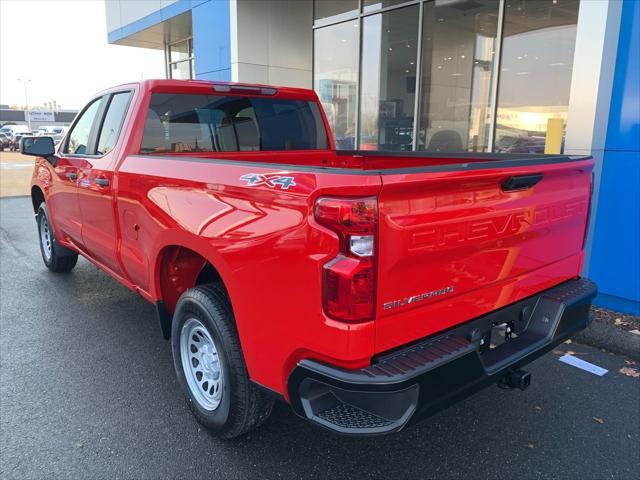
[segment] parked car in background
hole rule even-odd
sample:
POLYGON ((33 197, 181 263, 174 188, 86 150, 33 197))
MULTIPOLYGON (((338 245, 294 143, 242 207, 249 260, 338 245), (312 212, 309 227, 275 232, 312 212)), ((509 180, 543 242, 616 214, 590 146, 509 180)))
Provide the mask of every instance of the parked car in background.
POLYGON ((50 137, 54 140, 54 144, 57 145, 61 142, 64 137, 64 133, 53 133, 45 135, 50 137))
POLYGON ((30 131, 26 133, 19 133, 14 136, 11 142, 10 146, 10 150, 13 151, 19 151, 21 147, 21 141, 23 138, 33 136, 30 131))
MULTIPOLYGON (((24 144, 23 153, 37 157, 30 187, 43 263, 53 272, 72 271, 80 254, 155 306, 162 334, 171 341, 175 370, 193 415, 206 427, 227 439, 243 434, 267 420, 275 398, 289 403, 296 414, 333 432, 352 435, 375 435, 398 431, 491 384, 526 390, 532 377, 521 368, 590 324, 590 304, 598 289, 581 275, 591 196, 593 159, 588 156, 457 153, 338 151, 317 96, 312 90, 202 81, 153 80, 119 86, 96 95, 79 114, 64 141, 56 148, 47 135, 24 144)), ((37 294, 69 302, 54 290, 37 294)))
POLYGON ((10 136, 8 134, 4 133, 0 133, 0 151, 4 150, 4 148, 9 148, 11 144, 12 140, 10 136))
POLYGON ((40 136, 45 135, 52 132, 54 127, 52 126, 41 126, 34 132, 35 134, 35 136, 40 136))
POLYGON ((44 126, 39 128, 34 132, 34 136, 53 135, 60 135, 60 134, 64 135, 69 128, 65 126, 44 126))
POLYGON ((1 128, 0 129, 0 133, 4 133, 10 135, 12 138, 15 134, 20 133, 26 133, 30 132, 30 131, 27 125, 6 125, 1 128))
POLYGON ((19 151, 21 150, 26 139, 32 139, 38 137, 31 132, 23 134, 16 134, 13 139, 10 149, 13 151, 19 151))

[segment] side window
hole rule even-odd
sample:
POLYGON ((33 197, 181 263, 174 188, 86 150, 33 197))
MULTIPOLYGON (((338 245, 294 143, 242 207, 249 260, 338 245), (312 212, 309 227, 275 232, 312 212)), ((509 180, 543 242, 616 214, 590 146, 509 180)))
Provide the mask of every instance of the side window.
POLYGON ((99 155, 103 155, 109 152, 115 147, 128 107, 133 92, 123 92, 114 94, 111 98, 98 138, 98 145, 96 153, 99 155))
POLYGON ((99 108, 102 98, 98 98, 91 103, 85 110, 69 134, 69 139, 64 149, 64 153, 73 154, 87 154, 87 146, 92 126, 99 108))

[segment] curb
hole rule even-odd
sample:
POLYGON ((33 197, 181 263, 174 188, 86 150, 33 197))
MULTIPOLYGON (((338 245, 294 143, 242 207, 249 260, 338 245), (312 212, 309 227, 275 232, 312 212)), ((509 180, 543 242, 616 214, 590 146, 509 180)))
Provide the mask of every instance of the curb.
POLYGON ((599 348, 603 348, 609 351, 626 356, 633 360, 640 361, 640 336, 631 333, 609 324, 593 321, 586 329, 582 331, 573 338, 574 341, 599 348))

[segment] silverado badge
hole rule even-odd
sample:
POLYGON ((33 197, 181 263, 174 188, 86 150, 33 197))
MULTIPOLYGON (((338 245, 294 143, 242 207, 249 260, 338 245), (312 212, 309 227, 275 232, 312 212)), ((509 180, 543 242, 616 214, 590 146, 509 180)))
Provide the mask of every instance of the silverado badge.
POLYGON ((383 309, 387 310, 426 300, 434 297, 439 296, 445 295, 454 292, 454 286, 448 286, 440 289, 422 293, 417 295, 383 303, 383 309))

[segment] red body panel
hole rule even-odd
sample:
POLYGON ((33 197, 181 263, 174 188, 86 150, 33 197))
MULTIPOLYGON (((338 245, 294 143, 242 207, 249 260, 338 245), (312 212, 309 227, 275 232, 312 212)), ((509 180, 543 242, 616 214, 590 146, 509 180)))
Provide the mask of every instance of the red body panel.
POLYGON ((571 163, 490 169, 477 171, 384 175, 380 196, 380 261, 376 352, 384 351, 490 312, 579 275, 583 237, 589 206, 592 160, 571 163), (503 191, 500 184, 506 177, 544 173, 543 179, 531 189, 509 192, 503 191), (443 292, 408 304, 385 310, 384 303, 432 292, 443 292))
MULTIPOLYGON (((396 172, 391 169, 475 162, 471 159, 378 157, 337 154, 332 148, 324 151, 248 152, 205 154, 139 155, 139 150, 151 92, 212 93, 210 82, 148 81, 109 90, 136 90, 115 149, 100 159, 63 158, 60 154, 55 167, 43 159, 37 160, 32 185, 42 189, 49 206, 54 230, 63 245, 77 250, 120 281, 151 301, 163 300, 171 311, 177 296, 162 296, 173 280, 160 275, 162 255, 174 246, 187 248, 215 267, 229 292, 249 373, 253 380, 286 396, 286 378, 299 359, 312 358, 347 368, 365 367, 374 354, 418 339, 513 302, 578 275, 582 261, 582 244, 589 199, 591 160, 536 166, 433 172, 396 172), (352 324, 329 319, 322 309, 322 269, 339 251, 337 235, 314 221, 313 206, 319 196, 377 197, 379 208, 377 259, 378 273, 375 320, 352 324), (286 190, 249 185, 239 178, 248 173, 294 176, 296 187, 286 190), (500 190, 500 181, 510 176, 544 172, 544 179, 531 190, 507 193, 500 190), (384 303, 450 286, 453 292, 385 311, 384 303), (108 178, 109 187, 98 187, 95 178, 108 178), (78 172, 77 182, 68 181, 67 172, 78 172)), ((280 89, 276 96, 317 101, 314 92, 297 89, 280 89)), ((205 263, 182 264, 194 278, 205 263)), ((178 292, 193 285, 176 285, 178 292)))

